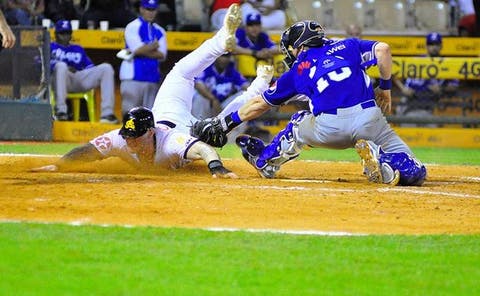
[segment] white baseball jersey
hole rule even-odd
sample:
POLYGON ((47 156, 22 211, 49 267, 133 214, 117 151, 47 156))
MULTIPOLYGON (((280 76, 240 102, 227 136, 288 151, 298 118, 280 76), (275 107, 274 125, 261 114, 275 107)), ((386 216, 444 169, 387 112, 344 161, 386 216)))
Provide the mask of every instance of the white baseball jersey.
MULTIPOLYGON (((154 165, 172 169, 180 168, 193 161, 186 159, 187 152, 198 139, 172 129, 168 129, 161 127, 155 127, 156 147, 154 165)), ((119 134, 119 129, 116 129, 97 137, 90 141, 105 158, 112 157, 118 157, 129 163, 140 164, 140 161, 136 154, 132 153, 129 149, 125 140, 119 134)))

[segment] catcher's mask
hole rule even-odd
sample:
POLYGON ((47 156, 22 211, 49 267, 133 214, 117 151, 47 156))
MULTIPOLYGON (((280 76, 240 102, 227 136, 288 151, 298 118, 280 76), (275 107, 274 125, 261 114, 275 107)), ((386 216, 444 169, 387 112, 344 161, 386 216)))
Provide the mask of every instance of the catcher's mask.
POLYGON ((301 21, 292 25, 286 30, 282 34, 280 45, 282 51, 285 56, 284 63, 290 68, 296 59, 292 51, 292 49, 298 48, 302 46, 317 47, 322 47, 325 41, 325 33, 323 27, 315 21, 301 21))
POLYGON ((153 114, 148 108, 142 107, 136 107, 131 109, 124 115, 122 123, 122 127, 118 133, 124 138, 136 138, 141 136, 145 134, 149 129, 154 127, 154 119, 153 114))

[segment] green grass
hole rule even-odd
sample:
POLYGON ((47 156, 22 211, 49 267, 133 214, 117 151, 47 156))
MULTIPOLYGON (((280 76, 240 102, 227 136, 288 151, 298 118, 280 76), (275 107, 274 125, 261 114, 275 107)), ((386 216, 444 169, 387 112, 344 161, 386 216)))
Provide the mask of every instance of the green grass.
POLYGON ((354 237, 326 237, 249 233, 212 232, 197 230, 140 227, 131 229, 126 228, 90 226, 77 227, 61 225, 17 224, 0 224, 0 253, 3 257, 0 261, 0 289, 3 295, 233 295, 436 295, 478 295, 480 291, 478 280, 480 276, 480 236, 376 236, 354 237))
MULTIPOLYGON (((480 165, 480 148, 476 149, 446 148, 427 148, 421 147, 412 149, 417 157, 424 163, 443 164, 447 164, 451 165, 455 164, 480 165)), ((81 145, 78 143, 44 143, 34 144, 26 143, 0 144, 0 153, 18 153, 23 154, 27 153, 42 154, 64 154, 76 146, 81 145)), ((304 150, 298 159, 334 161, 358 161, 358 156, 354 149, 337 150, 329 149, 317 148, 304 150)), ((220 155, 224 158, 241 158, 241 152, 235 145, 230 144, 219 150, 220 155)))

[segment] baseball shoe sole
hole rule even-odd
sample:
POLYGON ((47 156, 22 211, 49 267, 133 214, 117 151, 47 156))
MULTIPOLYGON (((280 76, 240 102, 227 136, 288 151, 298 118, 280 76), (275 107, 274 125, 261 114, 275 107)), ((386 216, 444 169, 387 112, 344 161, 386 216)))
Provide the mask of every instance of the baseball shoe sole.
POLYGON ((400 178, 400 174, 398 170, 395 171, 386 164, 385 173, 385 178, 382 173, 382 167, 378 160, 378 154, 372 146, 365 140, 361 139, 355 144, 355 148, 362 161, 362 165, 364 169, 364 173, 367 177, 370 182, 383 184, 387 184, 393 186, 398 185, 400 178))
POLYGON ((256 77, 258 77, 268 83, 272 80, 274 73, 274 69, 273 65, 259 65, 256 70, 256 77))
POLYGON ((247 94, 248 92, 251 96, 255 96, 260 94, 267 90, 273 77, 274 71, 274 69, 272 65, 259 65, 256 70, 256 76, 255 78, 247 89, 247 94))
POLYGON ((235 49, 237 40, 236 39, 235 33, 237 29, 240 25, 242 21, 242 17, 240 7, 238 4, 232 4, 228 9, 225 17, 223 26, 225 30, 226 35, 225 40, 225 51, 231 52, 235 49))
POLYGON ((364 169, 364 173, 367 177, 370 182, 379 183, 383 183, 383 180, 379 163, 376 154, 366 140, 361 139, 356 142, 355 148, 362 161, 362 165, 364 169))
POLYGON ((242 156, 253 166, 261 177, 269 179, 274 178, 276 173, 279 169, 279 167, 267 164, 260 168, 257 166, 257 162, 259 154, 261 153, 265 146, 263 142, 259 139, 248 135, 239 135, 236 139, 236 143, 240 148, 242 152, 242 156))

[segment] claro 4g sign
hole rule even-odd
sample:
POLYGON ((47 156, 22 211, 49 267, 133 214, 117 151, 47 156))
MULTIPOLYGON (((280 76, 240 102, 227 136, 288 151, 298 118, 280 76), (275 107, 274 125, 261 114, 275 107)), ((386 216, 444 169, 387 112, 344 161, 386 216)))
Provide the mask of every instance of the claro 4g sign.
MULTIPOLYGON (((411 78, 434 79, 450 79, 473 80, 480 80, 480 58, 440 57, 433 58, 429 57, 404 57, 394 56, 392 64, 392 76, 399 78, 411 78)), ((373 77, 379 77, 379 73, 377 67, 372 67, 366 72, 373 77)))

